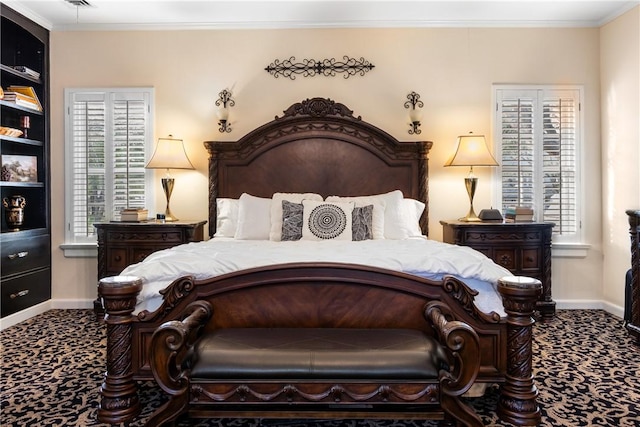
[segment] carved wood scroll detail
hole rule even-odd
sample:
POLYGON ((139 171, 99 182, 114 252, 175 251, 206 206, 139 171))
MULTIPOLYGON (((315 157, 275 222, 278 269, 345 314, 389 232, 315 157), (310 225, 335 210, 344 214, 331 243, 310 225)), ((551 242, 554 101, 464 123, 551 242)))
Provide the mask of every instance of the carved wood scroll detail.
POLYGON ((224 402, 228 401, 253 402, 358 402, 376 401, 378 402, 397 401, 431 403, 437 403, 440 393, 438 384, 420 384, 418 390, 412 394, 402 391, 407 388, 403 385, 382 385, 367 393, 359 393, 355 390, 361 389, 361 385, 354 385, 354 389, 348 384, 338 384, 328 383, 326 384, 317 384, 315 388, 322 388, 318 391, 308 392, 299 387, 289 384, 278 385, 276 391, 266 392, 260 391, 260 385, 242 384, 224 391, 212 392, 199 385, 192 385, 191 390, 192 397, 201 401, 224 402))

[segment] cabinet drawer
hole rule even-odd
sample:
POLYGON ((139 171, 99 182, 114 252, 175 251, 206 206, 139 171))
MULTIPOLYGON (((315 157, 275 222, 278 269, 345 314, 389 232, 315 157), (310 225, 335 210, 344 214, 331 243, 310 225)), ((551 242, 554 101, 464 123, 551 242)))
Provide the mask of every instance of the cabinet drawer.
POLYGON ((107 231, 107 241, 114 243, 121 242, 141 244, 147 243, 151 244, 162 243, 173 245, 179 244, 183 242, 183 238, 182 233, 178 230, 160 230, 156 231, 107 231))
POLYGON ((518 268, 517 258, 515 249, 511 248, 506 249, 496 248, 493 252, 493 258, 495 263, 513 272, 517 270, 518 268))
POLYGON ((1 246, 2 268, 2 276, 5 277, 17 273, 36 268, 49 266, 50 262, 50 244, 48 235, 43 235, 19 240, 9 241, 4 241, 1 246))
POLYGON ((469 245, 478 244, 490 244, 511 243, 532 243, 534 244, 542 241, 542 236, 541 232, 532 230, 511 230, 485 231, 465 230, 464 232, 463 241, 469 245))
POLYGON ((119 248, 108 248, 106 252, 106 262, 108 271, 114 274, 119 274, 124 268, 130 264, 127 254, 127 247, 119 248))
POLYGON ((522 250, 522 267, 523 271, 532 270, 536 271, 541 270, 541 263, 540 248, 526 248, 522 250))
POLYGON ((17 312, 51 298, 50 283, 50 269, 46 268, 7 280, 3 280, 0 286, 1 290, 0 298, 1 302, 0 315, 3 317, 17 312))
POLYGON ((131 258, 130 263, 135 263, 142 262, 146 257, 155 252, 172 247, 176 245, 155 245, 152 247, 136 247, 132 248, 131 258))

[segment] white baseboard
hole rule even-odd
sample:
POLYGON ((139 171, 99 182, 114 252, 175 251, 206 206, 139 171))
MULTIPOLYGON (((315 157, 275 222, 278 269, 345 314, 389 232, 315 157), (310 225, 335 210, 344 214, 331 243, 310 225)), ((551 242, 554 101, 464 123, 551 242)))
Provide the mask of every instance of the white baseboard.
POLYGON ((52 299, 44 302, 15 313, 2 318, 0 318, 0 331, 4 329, 29 319, 30 318, 43 313, 53 308, 52 305, 52 299))
POLYGON ((605 301, 591 300, 556 300, 556 309, 584 309, 603 310, 613 315, 623 318, 624 314, 624 308, 613 304, 609 302, 605 301))
POLYGON ((79 300, 67 299, 57 299, 52 301, 52 309, 94 309, 94 300, 90 299, 79 300))

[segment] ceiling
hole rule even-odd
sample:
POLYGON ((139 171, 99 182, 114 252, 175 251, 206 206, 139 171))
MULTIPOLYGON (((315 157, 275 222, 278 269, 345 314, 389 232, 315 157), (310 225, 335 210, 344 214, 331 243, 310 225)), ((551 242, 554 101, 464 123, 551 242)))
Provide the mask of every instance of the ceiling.
POLYGON ((197 29, 307 28, 425 27, 598 27, 640 4, 640 0, 619 1, 615 0, 518 0, 504 1, 468 0, 413 1, 353 0, 292 0, 288 1, 214 0, 2 0, 3 3, 51 30, 197 29))

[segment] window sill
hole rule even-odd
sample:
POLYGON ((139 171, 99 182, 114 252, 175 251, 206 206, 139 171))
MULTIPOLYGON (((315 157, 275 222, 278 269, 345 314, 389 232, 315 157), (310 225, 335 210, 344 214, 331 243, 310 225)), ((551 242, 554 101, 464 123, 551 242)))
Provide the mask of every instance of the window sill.
POLYGON ((68 258, 96 258, 98 253, 97 247, 97 243, 66 243, 59 246, 64 251, 64 256, 68 258))
POLYGON ((552 258, 586 258, 591 245, 587 244, 577 243, 552 243, 552 258))

